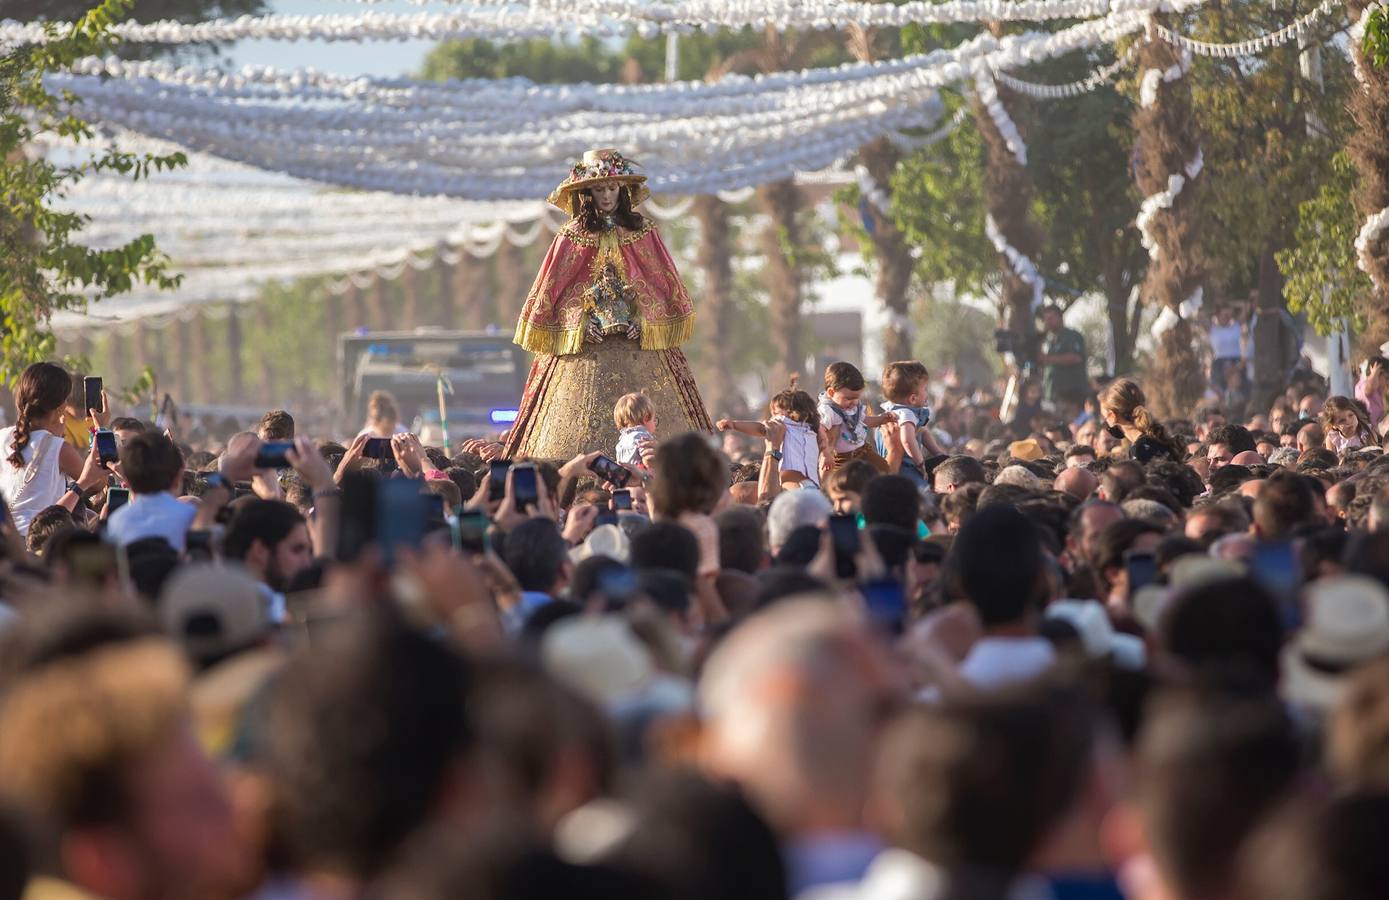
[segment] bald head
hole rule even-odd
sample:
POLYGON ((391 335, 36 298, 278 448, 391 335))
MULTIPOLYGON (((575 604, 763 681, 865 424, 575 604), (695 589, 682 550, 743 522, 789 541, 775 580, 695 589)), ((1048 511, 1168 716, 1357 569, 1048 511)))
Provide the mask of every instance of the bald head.
POLYGON ((1242 483, 1236 490, 1236 493, 1256 500, 1260 490, 1266 481, 1260 479, 1256 479, 1242 483))
POLYGON ((858 829, 866 797, 875 729, 874 712, 892 692, 893 677, 869 636, 849 612, 821 599, 783 602, 746 620, 722 642, 706 664, 698 687, 706 725, 701 748, 702 761, 716 775, 738 782, 775 826, 791 835, 803 828, 858 829))
POLYGON ((1055 490, 1069 495, 1083 502, 1093 494, 1099 483, 1097 477, 1086 468, 1068 468, 1058 475, 1054 483, 1055 490))
POLYGON ((758 502, 758 482, 739 482, 730 485, 729 491, 732 502, 736 504, 752 506, 756 506, 758 502))
POLYGON ((1255 451, 1251 450, 1246 450, 1236 454, 1232 460, 1232 464, 1247 466, 1262 465, 1266 460, 1255 451))

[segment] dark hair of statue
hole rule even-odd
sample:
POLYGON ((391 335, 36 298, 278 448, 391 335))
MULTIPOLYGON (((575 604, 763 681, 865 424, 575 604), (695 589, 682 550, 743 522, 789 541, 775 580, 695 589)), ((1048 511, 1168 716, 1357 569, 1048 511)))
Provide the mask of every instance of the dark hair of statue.
MULTIPOLYGON (((598 211, 591 189, 585 188, 578 191, 579 208, 575 220, 581 223, 585 231, 596 233, 605 230, 604 215, 598 211)), ((631 207, 631 185, 622 185, 618 195, 618 202, 611 215, 613 222, 622 227, 632 230, 638 230, 643 226, 644 220, 643 216, 631 207)))

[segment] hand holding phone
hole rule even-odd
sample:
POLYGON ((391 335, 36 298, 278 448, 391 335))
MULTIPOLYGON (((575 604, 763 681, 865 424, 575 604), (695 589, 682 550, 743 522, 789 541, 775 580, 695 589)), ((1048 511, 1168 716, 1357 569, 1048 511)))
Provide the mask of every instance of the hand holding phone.
POLYGON ((394 455, 391 444, 391 439, 372 437, 366 440, 362 453, 363 458, 372 459, 393 459, 394 455))
POLYGON ((95 437, 98 459, 103 467, 113 463, 119 462, 119 449, 115 433, 109 430, 102 429, 97 431, 95 437))
POLYGON ((499 503, 505 498, 507 485, 508 474, 512 464, 510 460, 499 459, 489 462, 489 480, 488 501, 492 503, 499 503))
POLYGON ((611 458, 600 453, 590 464, 589 469, 605 481, 617 488, 624 488, 631 479, 631 472, 611 458))
POLYGON ((267 470, 288 468, 290 464, 286 455, 293 449, 293 443, 288 441, 277 441, 273 442, 263 442, 256 455, 254 465, 256 469, 267 470))
POLYGON ((539 492, 538 474, 534 464, 525 463, 512 466, 510 471, 512 495, 515 509, 519 512, 523 512, 528 509, 538 509, 540 497, 539 492))
POLYGON ((129 503, 130 497, 130 492, 128 488, 112 487, 108 489, 107 497, 106 510, 108 516, 129 503))
POLYGON ((99 413, 105 411, 105 405, 102 394, 103 390, 103 379, 98 376, 87 376, 84 380, 84 388, 85 412, 87 417, 91 417, 93 411, 99 413))

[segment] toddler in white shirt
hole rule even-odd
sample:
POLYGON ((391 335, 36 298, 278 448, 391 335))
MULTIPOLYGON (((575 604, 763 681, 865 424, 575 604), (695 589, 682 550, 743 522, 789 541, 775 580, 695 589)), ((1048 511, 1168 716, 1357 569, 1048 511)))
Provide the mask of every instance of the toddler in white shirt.
POLYGON ((655 443, 656 414, 654 404, 645 393, 636 392, 620 396, 614 407, 614 424, 620 430, 615 452, 615 460, 622 465, 644 467, 641 455, 641 448, 655 443))

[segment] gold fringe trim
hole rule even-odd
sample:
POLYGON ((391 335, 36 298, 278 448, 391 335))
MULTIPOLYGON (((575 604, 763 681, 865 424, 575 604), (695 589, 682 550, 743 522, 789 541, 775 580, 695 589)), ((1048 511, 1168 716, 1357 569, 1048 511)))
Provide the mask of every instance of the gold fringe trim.
POLYGON ((695 315, 691 314, 684 318, 663 324, 653 324, 643 320, 640 344, 642 350, 661 350, 675 348, 690 340, 693 334, 695 315))
POLYGON ((569 355, 579 352, 584 342, 584 330, 582 326, 568 329, 548 329, 523 320, 518 322, 513 342, 534 354, 569 355))
MULTIPOLYGON (((578 353, 582 348, 585 338, 585 328, 557 329, 546 328, 521 320, 517 326, 513 342, 534 354, 567 355, 578 353)), ((640 344, 641 350, 663 350, 678 347, 692 338, 695 316, 691 314, 679 320, 662 324, 654 324, 643 321, 640 344)))

